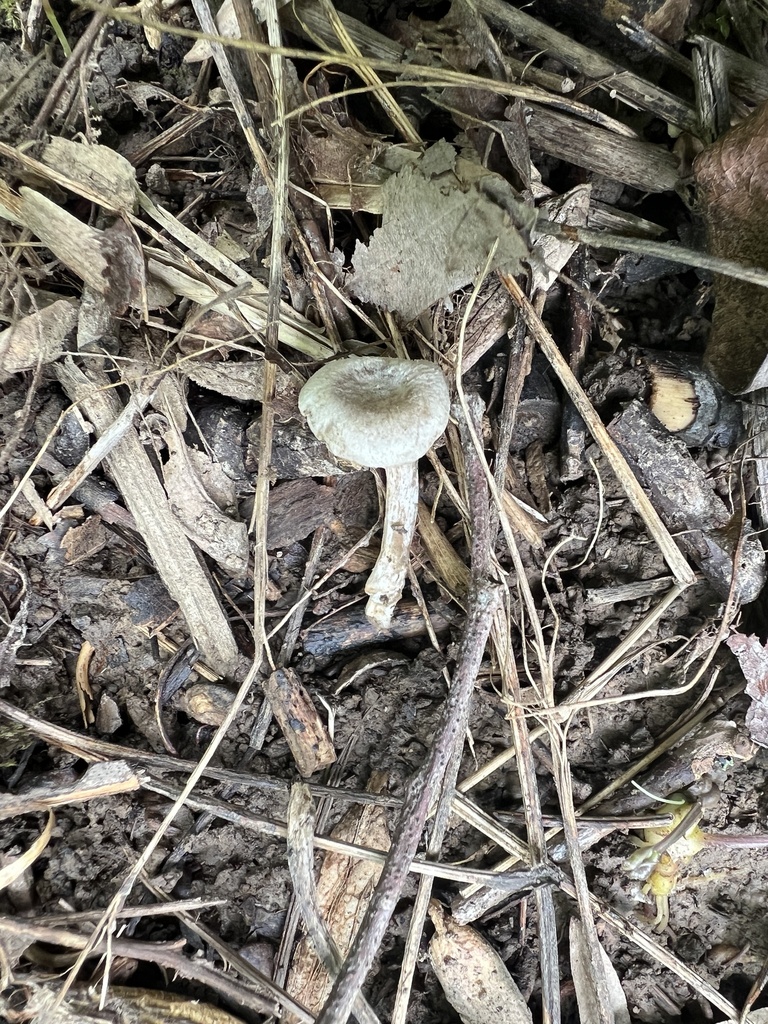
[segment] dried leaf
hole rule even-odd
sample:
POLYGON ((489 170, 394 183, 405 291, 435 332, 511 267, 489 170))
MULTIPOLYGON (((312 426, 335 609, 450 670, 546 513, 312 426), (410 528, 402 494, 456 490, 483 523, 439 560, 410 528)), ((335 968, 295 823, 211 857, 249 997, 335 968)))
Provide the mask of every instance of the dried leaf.
POLYGON ((405 166, 382 186, 383 225, 376 230, 367 247, 358 242, 353 258, 354 273, 348 286, 359 298, 400 314, 410 320, 448 294, 473 282, 482 271, 496 241, 499 245, 488 270, 503 268, 514 274, 518 271, 521 258, 527 254, 527 247, 508 214, 482 192, 476 183, 460 182, 454 169, 447 169, 455 158, 453 149, 443 142, 429 149, 420 164, 405 166))
MULTIPOLYGON (((570 924, 570 959, 572 975, 579 1009, 580 1019, 585 1022, 600 1020, 598 997, 593 984, 593 974, 590 968, 591 955, 586 939, 583 926, 578 919, 572 918, 570 924)), ((611 1012, 614 1024, 630 1024, 630 1018, 627 1002, 618 975, 604 950, 600 946, 600 951, 606 985, 605 1000, 606 1008, 611 1012)))
POLYGON ((738 659, 743 674, 747 682, 746 693, 753 700, 746 716, 746 722, 751 740, 760 745, 768 748, 768 646, 764 646, 756 635, 748 636, 737 632, 725 642, 738 659))
POLYGON ((78 322, 78 303, 63 299, 56 301, 38 312, 30 314, 0 333, 0 382, 6 381, 15 373, 31 369, 39 363, 46 364, 52 362, 63 352, 67 336, 73 332, 78 322))
POLYGON ((429 951, 430 960, 447 998, 465 1024, 532 1024, 532 1016, 524 999, 502 960, 490 944, 471 927, 459 924, 444 912, 439 904, 432 900, 429 912, 436 929, 436 934, 430 942, 429 951))

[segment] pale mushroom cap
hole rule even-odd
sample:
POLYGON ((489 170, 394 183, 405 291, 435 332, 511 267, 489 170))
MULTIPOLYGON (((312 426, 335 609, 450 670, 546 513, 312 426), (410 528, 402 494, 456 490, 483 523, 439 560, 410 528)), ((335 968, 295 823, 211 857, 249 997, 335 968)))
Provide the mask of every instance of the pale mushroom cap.
POLYGON ((410 361, 385 357, 351 356, 326 365, 316 372, 304 386, 299 397, 299 409, 306 418, 312 432, 338 457, 362 466, 384 468, 416 461, 426 453, 448 424, 450 396, 446 379, 438 366, 428 361, 410 361))

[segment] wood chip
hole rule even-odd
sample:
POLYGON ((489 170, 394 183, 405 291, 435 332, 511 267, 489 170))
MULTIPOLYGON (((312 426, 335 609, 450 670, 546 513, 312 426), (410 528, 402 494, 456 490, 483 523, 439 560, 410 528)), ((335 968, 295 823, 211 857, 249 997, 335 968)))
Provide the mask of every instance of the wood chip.
POLYGON ((306 777, 336 761, 334 746, 315 706, 296 672, 290 669, 276 669, 263 684, 265 694, 270 703, 274 715, 285 737, 301 775, 306 777))

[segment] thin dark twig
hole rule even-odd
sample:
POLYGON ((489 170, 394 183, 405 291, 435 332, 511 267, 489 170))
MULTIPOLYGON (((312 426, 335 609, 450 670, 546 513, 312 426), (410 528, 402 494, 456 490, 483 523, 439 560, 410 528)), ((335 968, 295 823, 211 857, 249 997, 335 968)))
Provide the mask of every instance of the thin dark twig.
POLYGON ((72 83, 75 68, 84 60, 96 41, 107 19, 107 14, 96 11, 88 26, 78 40, 62 67, 56 80, 46 96, 30 130, 30 136, 35 139, 41 136, 58 102, 65 90, 72 83))
MULTIPOLYGON (((465 471, 472 538, 472 574, 478 580, 484 580, 488 575, 490 564, 492 523, 487 479, 462 407, 458 406, 454 411, 458 422, 465 471)), ((404 960, 392 1024, 406 1019, 408 997, 419 944, 433 885, 432 878, 425 877, 420 880, 418 893, 413 908, 404 960)), ((450 818, 464 743, 464 735, 457 732, 443 779, 426 850, 427 858, 435 858, 439 856, 450 818)), ((483 404, 478 395, 466 397, 466 409, 473 424, 475 436, 481 436, 483 404)))
MULTIPOLYGON (((314 837, 315 827, 312 797, 307 785, 299 782, 292 789, 288 811, 288 859, 296 903, 307 933, 318 957, 331 978, 336 978, 342 962, 342 956, 330 930, 321 913, 314 874, 314 837)), ((362 995, 357 994, 353 1011, 360 1024, 379 1024, 379 1019, 362 995)))
POLYGON ((317 1020, 317 1024, 342 1024, 347 1020, 356 996, 373 962, 400 894, 418 845, 431 804, 451 762, 453 751, 465 734, 471 699, 493 620, 500 603, 500 593, 475 568, 486 570, 490 547, 490 520, 484 474, 480 472, 483 482, 482 491, 477 492, 478 475, 468 476, 473 515, 472 578, 468 602, 468 611, 456 669, 432 745, 428 761, 409 786, 394 833, 395 839, 387 857, 380 879, 346 960, 335 981, 328 999, 317 1020))

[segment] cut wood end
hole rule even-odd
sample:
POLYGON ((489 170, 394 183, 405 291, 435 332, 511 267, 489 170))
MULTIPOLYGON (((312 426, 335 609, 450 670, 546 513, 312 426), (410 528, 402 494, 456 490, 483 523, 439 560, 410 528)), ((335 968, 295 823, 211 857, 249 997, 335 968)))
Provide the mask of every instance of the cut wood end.
POLYGON ((675 433, 690 428, 695 421, 700 406, 700 402, 691 380, 671 367, 653 365, 649 367, 651 376, 651 392, 649 406, 653 414, 670 432, 675 433))

